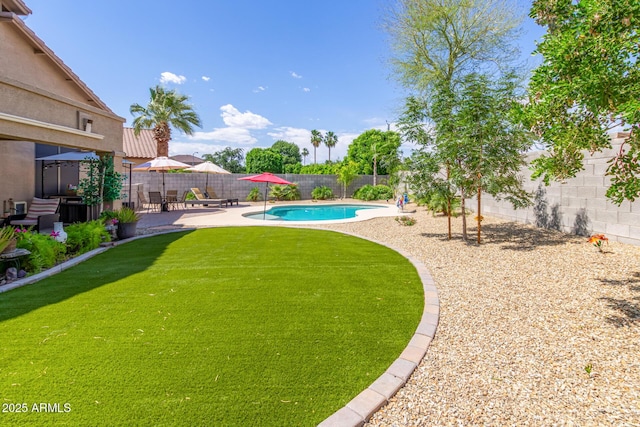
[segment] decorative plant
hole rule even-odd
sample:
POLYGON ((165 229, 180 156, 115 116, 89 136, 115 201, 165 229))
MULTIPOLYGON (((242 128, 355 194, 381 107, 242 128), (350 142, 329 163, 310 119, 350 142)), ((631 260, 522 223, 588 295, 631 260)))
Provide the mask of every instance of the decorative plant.
POLYGON ((262 194, 258 186, 254 187, 253 187, 247 196, 246 200, 255 202, 261 200, 262 198, 262 194))
POLYGON ((415 224, 416 223, 416 219, 412 217, 408 216, 404 215, 406 216, 395 217, 395 219, 400 225, 407 226, 411 226, 415 224))
POLYGON ((589 238, 588 242, 593 244, 601 253, 605 251, 603 249, 603 245, 606 241, 607 244, 609 239, 603 234, 594 234, 589 238))
POLYGON ((16 241, 16 233, 14 227, 6 227, 0 229, 0 253, 2 253, 12 242, 16 241))
POLYGON ((96 206, 100 205, 105 201, 112 201, 120 198, 123 184, 123 176, 114 169, 113 156, 103 156, 97 161, 82 161, 81 163, 85 168, 88 177, 79 180, 78 191, 81 194, 83 203, 89 206, 96 206))
POLYGON ((317 200, 322 200, 331 199, 334 197, 333 192, 331 188, 326 186, 320 186, 314 188, 311 193, 312 199, 317 200))
POLYGON ((116 214, 115 218, 119 221, 117 222, 125 224, 128 223, 134 223, 140 221, 140 216, 137 212, 132 209, 128 207, 123 207, 116 211, 115 210, 116 214))
POLYGON ((19 229, 17 233, 18 238, 17 247, 28 250, 31 253, 22 261, 22 268, 31 273, 37 273, 44 269, 48 269, 65 260, 67 255, 67 249, 65 244, 57 241, 54 235, 46 235, 24 229, 19 229))
POLYGON ((67 233, 67 253, 70 255, 80 255, 97 248, 104 241, 110 241, 111 237, 107 231, 102 220, 96 220, 87 222, 71 224, 65 228, 67 233))
POLYGON ((285 200, 297 200, 301 199, 299 190, 296 184, 289 185, 274 185, 270 187, 270 195, 278 201, 285 200))

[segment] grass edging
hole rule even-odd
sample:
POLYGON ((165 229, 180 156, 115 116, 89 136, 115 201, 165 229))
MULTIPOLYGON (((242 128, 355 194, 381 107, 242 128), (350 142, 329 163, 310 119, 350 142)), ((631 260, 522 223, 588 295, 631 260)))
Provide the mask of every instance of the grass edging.
POLYGON ((327 427, 334 426, 347 427, 352 426, 357 427, 362 426, 381 408, 389 403, 389 399, 395 395, 406 383, 426 354, 432 340, 434 339, 438 324, 440 311, 438 293, 434 279, 424 264, 406 252, 379 241, 363 237, 353 233, 336 231, 373 242, 387 247, 399 253, 413 264, 423 284, 425 303, 422 317, 415 333, 405 349, 392 365, 367 388, 350 401, 342 408, 320 423, 318 427, 327 427))

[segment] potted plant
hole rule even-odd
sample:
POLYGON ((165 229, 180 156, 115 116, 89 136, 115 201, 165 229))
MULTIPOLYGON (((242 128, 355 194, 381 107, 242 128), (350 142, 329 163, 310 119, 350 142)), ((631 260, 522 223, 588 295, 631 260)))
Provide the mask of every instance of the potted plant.
POLYGON ((118 226, 117 235, 119 239, 124 239, 129 238, 135 236, 137 224, 140 218, 139 214, 132 209, 128 207, 123 207, 116 211, 116 217, 118 226))

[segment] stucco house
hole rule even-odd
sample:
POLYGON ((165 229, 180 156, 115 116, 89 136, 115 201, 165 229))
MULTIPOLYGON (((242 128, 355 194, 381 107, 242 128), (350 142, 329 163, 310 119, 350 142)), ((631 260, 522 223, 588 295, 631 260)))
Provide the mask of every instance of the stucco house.
MULTIPOLYGON (((0 200, 30 200, 45 190, 40 187, 40 166, 37 157, 73 150, 84 150, 113 155, 116 168, 122 172, 123 144, 123 124, 125 120, 117 115, 31 30, 27 27, 22 18, 33 13, 22 0, 0 0, 0 200)), ((59 179, 60 171, 56 178, 57 188, 47 189, 47 193, 59 191, 64 182, 59 179)))

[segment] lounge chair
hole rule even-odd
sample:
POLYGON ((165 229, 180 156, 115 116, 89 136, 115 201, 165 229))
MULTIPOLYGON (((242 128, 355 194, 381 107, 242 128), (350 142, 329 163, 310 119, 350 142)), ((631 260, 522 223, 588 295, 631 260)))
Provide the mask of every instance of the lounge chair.
MULTIPOLYGON (((218 197, 215 192, 215 190, 211 187, 207 186, 206 189, 206 194, 209 198, 218 199, 218 197)), ((233 206, 234 201, 236 205, 239 205, 239 199, 237 198, 226 198, 228 205, 233 206)))
POLYGON ((34 198, 26 214, 14 215, 8 219, 8 223, 13 226, 21 226, 32 227, 39 232, 53 229, 53 223, 59 221, 59 211, 60 199, 56 198, 48 199, 34 198))
POLYGON ((193 193, 197 200, 190 200, 186 203, 195 204, 200 204, 204 206, 213 205, 218 205, 221 209, 223 206, 227 207, 228 203, 227 199, 214 199, 206 198, 200 190, 199 188, 191 188, 191 192, 193 193))
POLYGON ((178 199, 177 190, 167 190, 166 193, 166 203, 168 207, 169 210, 173 209, 173 210, 177 209, 178 199))

